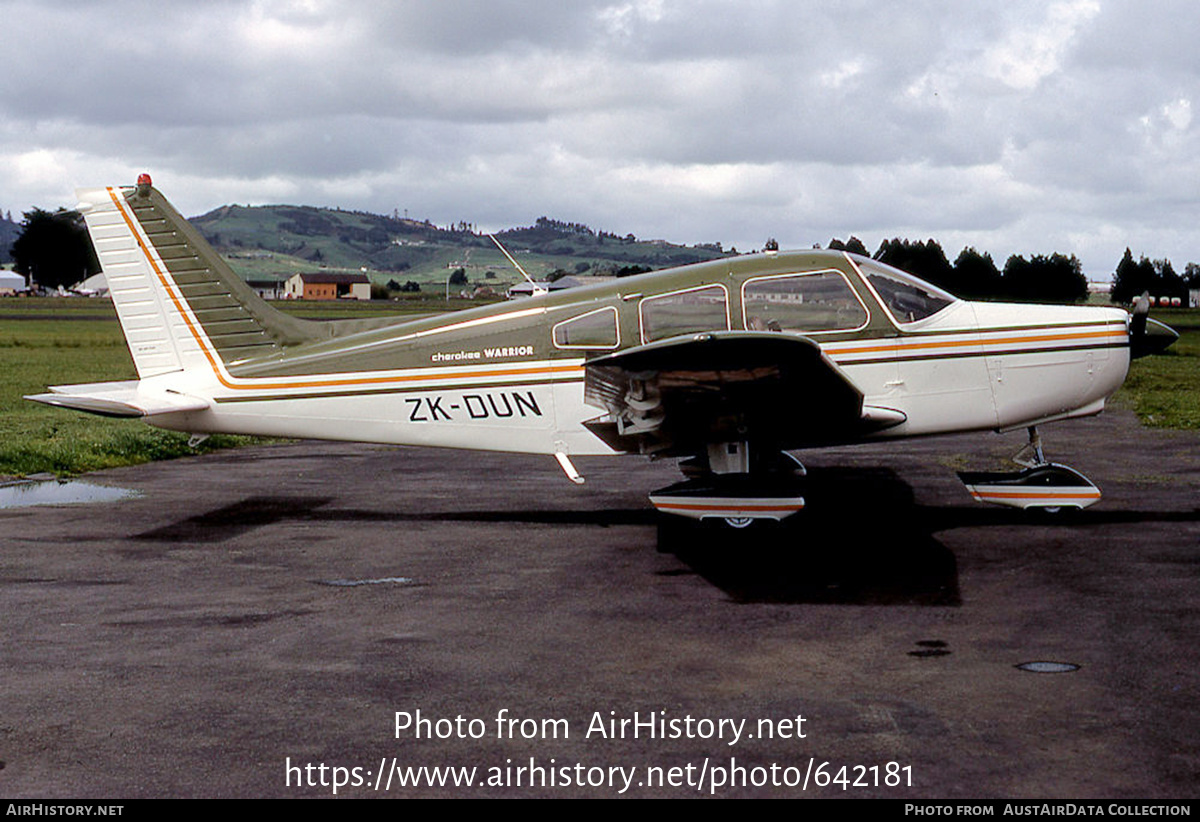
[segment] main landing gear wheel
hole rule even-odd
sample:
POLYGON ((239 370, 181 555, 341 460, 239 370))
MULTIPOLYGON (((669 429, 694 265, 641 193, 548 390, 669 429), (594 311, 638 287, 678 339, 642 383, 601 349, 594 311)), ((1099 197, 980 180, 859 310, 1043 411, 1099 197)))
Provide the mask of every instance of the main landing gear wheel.
POLYGON ((748 442, 713 443, 703 452, 681 461, 680 468, 688 479, 652 493, 649 499, 659 513, 659 551, 672 553, 700 551, 707 545, 724 547, 755 543, 761 535, 768 544, 776 540, 782 523, 804 508, 805 468, 795 457, 785 452, 769 448, 755 448, 748 442))

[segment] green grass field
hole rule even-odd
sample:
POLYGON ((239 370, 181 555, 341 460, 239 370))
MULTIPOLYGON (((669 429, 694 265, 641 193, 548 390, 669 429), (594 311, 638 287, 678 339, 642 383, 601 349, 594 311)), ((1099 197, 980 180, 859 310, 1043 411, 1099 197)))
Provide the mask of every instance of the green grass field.
MULTIPOLYGON (((45 406, 22 399, 24 395, 44 392, 47 386, 136 378, 136 373, 110 300, 63 298, 22 299, 0 297, 0 476, 24 476, 45 473, 68 476, 110 467, 177 457, 255 441, 247 437, 213 436, 195 449, 188 447, 186 434, 160 430, 137 420, 112 419, 45 406)), ((280 307, 299 316, 316 319, 428 314, 447 310, 446 302, 410 300, 396 303, 306 302, 280 303, 280 307)), ((454 309, 475 305, 466 301, 450 301, 454 309)))
MULTIPOLYGON (((23 400, 22 395, 43 392, 48 385, 132 379, 136 374, 112 307, 107 300, 55 298, 41 299, 0 298, 0 475, 24 476, 46 472, 67 476, 105 468, 198 453, 187 445, 187 435, 159 430, 136 420, 115 420, 53 408, 23 400)), ((1200 311, 1168 310, 1154 315, 1180 332, 1181 338, 1167 354, 1134 361, 1127 381, 1115 398, 1116 404, 1133 409, 1146 424, 1159 427, 1200 430, 1200 311)), ((300 316, 315 318, 378 316, 384 314, 420 314, 470 306, 466 301, 411 300, 400 303, 284 303, 281 307, 300 316)), ((201 444, 199 451, 253 442, 252 438, 215 436, 201 444)))
POLYGON ((1133 361, 1127 380, 1114 399, 1117 404, 1134 409, 1144 424, 1164 428, 1200 430, 1200 310, 1168 309, 1151 312, 1153 317, 1171 326, 1180 334, 1180 339, 1163 354, 1133 361))

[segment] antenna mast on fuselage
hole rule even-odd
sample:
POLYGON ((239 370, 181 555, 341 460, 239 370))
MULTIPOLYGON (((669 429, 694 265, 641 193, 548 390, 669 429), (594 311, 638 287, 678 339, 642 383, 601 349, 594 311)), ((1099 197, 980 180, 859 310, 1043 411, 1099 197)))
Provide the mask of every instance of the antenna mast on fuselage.
POLYGON ((488 236, 510 262, 533 288, 533 294, 543 293, 547 293, 548 289, 544 286, 534 281, 530 276, 501 243, 494 234, 489 233, 488 236))

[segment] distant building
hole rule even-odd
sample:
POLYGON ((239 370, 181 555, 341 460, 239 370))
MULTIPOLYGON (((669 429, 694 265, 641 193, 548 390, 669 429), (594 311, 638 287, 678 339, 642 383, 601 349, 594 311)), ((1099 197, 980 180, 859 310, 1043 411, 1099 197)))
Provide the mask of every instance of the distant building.
POLYGON ((1189 300, 1188 305, 1192 308, 1200 308, 1200 289, 1189 289, 1189 300))
POLYGON ((370 300, 371 282, 365 274, 341 274, 318 272, 296 274, 286 281, 284 299, 332 300, 343 299, 370 300))
POLYGON ((285 298, 286 285, 284 281, 269 279, 248 279, 246 282, 255 292, 260 297, 264 299, 276 300, 285 298))
POLYGON ((0 296, 12 296, 26 290, 26 283, 24 277, 11 271, 0 271, 0 296))

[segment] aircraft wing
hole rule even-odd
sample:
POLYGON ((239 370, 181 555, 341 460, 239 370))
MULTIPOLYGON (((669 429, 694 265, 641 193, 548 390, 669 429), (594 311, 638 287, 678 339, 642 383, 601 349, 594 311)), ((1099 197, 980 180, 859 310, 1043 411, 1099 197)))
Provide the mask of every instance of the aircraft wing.
POLYGON ((862 393, 810 338, 773 332, 718 331, 670 338, 591 359, 585 365, 585 402, 609 413, 585 425, 616 451, 677 455, 695 453, 714 442, 755 441, 783 449, 837 442, 904 422, 904 415, 895 410, 865 407, 862 393))
POLYGON ((136 380, 103 383, 50 386, 50 393, 25 396, 26 399, 49 405, 73 409, 111 417, 144 417, 162 414, 203 410, 210 407, 210 403, 206 400, 170 391, 152 392, 145 391, 136 380))

